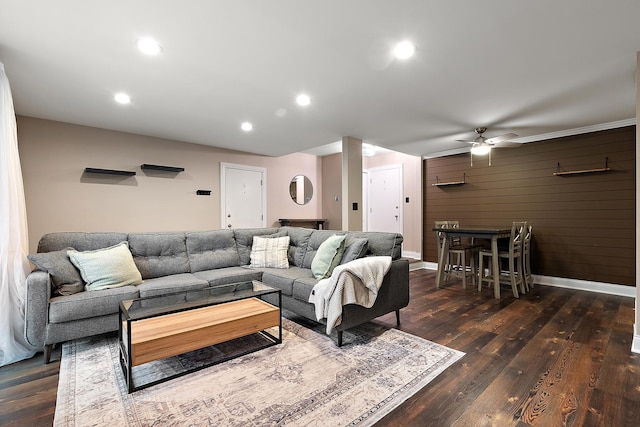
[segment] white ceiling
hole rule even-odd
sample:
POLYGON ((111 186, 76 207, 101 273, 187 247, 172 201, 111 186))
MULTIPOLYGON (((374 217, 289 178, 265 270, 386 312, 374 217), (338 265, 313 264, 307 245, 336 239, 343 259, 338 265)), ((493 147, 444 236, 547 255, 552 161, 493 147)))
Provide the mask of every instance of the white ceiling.
POLYGON ((351 135, 371 144, 414 155, 427 156, 469 148, 455 139, 471 139, 474 127, 488 126, 487 137, 513 131, 525 142, 541 135, 614 122, 635 123, 635 78, 636 52, 640 50, 640 0, 547 0, 525 1, 501 0, 395 0, 270 0, 216 1, 134 0, 87 1, 83 0, 0 0, 0 59, 10 80, 17 114, 276 156, 320 147, 351 135), (415 57, 405 62, 392 59, 390 51, 394 43, 408 38, 418 46, 415 57), (164 52, 155 58, 142 55, 136 50, 136 39, 148 35, 160 41, 164 52), (304 91, 312 96, 312 104, 304 109, 294 104, 295 94, 304 91), (113 93, 126 90, 134 101, 126 107, 113 102, 113 93), (254 131, 245 134, 238 126, 247 119, 254 124, 254 131))

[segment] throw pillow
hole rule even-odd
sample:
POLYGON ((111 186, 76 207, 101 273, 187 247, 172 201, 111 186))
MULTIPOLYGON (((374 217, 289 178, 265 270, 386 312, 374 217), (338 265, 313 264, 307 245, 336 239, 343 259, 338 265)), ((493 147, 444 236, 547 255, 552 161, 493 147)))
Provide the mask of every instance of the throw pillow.
POLYGON ((89 291, 105 289, 129 285, 134 285, 142 282, 142 277, 135 264, 127 242, 123 242, 107 248, 90 251, 81 252, 74 250, 66 251, 72 263, 78 268, 84 281, 86 282, 85 289, 89 291))
POLYGON ((347 237, 346 241, 345 250, 341 260, 339 264, 343 264, 365 256, 368 248, 368 238, 357 238, 347 237))
POLYGON ((250 263, 251 267, 261 267, 280 268, 282 269, 289 268, 288 255, 288 249, 290 240, 290 236, 276 237, 268 237, 254 236, 250 257, 250 263))
POLYGON ((316 279, 322 279, 331 276, 333 270, 341 261, 344 250, 345 235, 332 235, 319 246, 311 264, 311 269, 313 274, 316 279))
POLYGON ((83 291, 84 287, 84 283, 79 272, 71 262, 66 252, 75 248, 70 247, 62 250, 28 255, 28 259, 40 270, 48 272, 51 277, 53 286, 53 295, 57 296, 64 295, 71 295, 83 291))

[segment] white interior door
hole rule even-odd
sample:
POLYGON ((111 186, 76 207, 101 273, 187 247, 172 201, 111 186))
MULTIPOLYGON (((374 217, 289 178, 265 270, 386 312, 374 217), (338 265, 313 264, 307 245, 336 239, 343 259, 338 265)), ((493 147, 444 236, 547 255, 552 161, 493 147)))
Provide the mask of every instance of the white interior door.
POLYGON ((367 231, 379 231, 401 233, 403 229, 402 212, 403 207, 402 202, 402 165, 391 165, 368 170, 368 220, 367 231))
POLYGON ((221 228, 243 228, 266 227, 266 169, 226 163, 221 163, 221 228))

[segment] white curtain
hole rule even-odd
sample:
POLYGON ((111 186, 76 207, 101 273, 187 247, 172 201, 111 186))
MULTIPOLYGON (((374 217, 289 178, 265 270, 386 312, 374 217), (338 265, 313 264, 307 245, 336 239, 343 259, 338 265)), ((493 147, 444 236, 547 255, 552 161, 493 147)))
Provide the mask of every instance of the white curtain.
POLYGON ((18 148, 16 119, 9 82, 4 70, 4 66, 0 61, 0 367, 33 356, 36 350, 24 339, 24 300, 26 277, 31 268, 26 256, 28 252, 28 235, 24 192, 18 148))

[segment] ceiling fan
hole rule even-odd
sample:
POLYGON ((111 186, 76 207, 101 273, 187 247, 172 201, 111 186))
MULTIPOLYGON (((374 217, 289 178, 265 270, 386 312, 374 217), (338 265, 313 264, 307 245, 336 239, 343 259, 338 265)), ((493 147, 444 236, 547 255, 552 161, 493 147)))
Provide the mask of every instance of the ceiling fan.
POLYGON ((491 165, 491 152, 492 148, 509 147, 519 147, 520 144, 508 141, 518 136, 516 133, 509 133, 490 138, 486 138, 482 135, 487 131, 487 127, 479 127, 474 130, 478 135, 473 141, 465 140, 456 140, 459 142, 464 142, 472 144, 471 150, 471 166, 473 166, 473 155, 484 155, 489 154, 489 165, 491 165))

